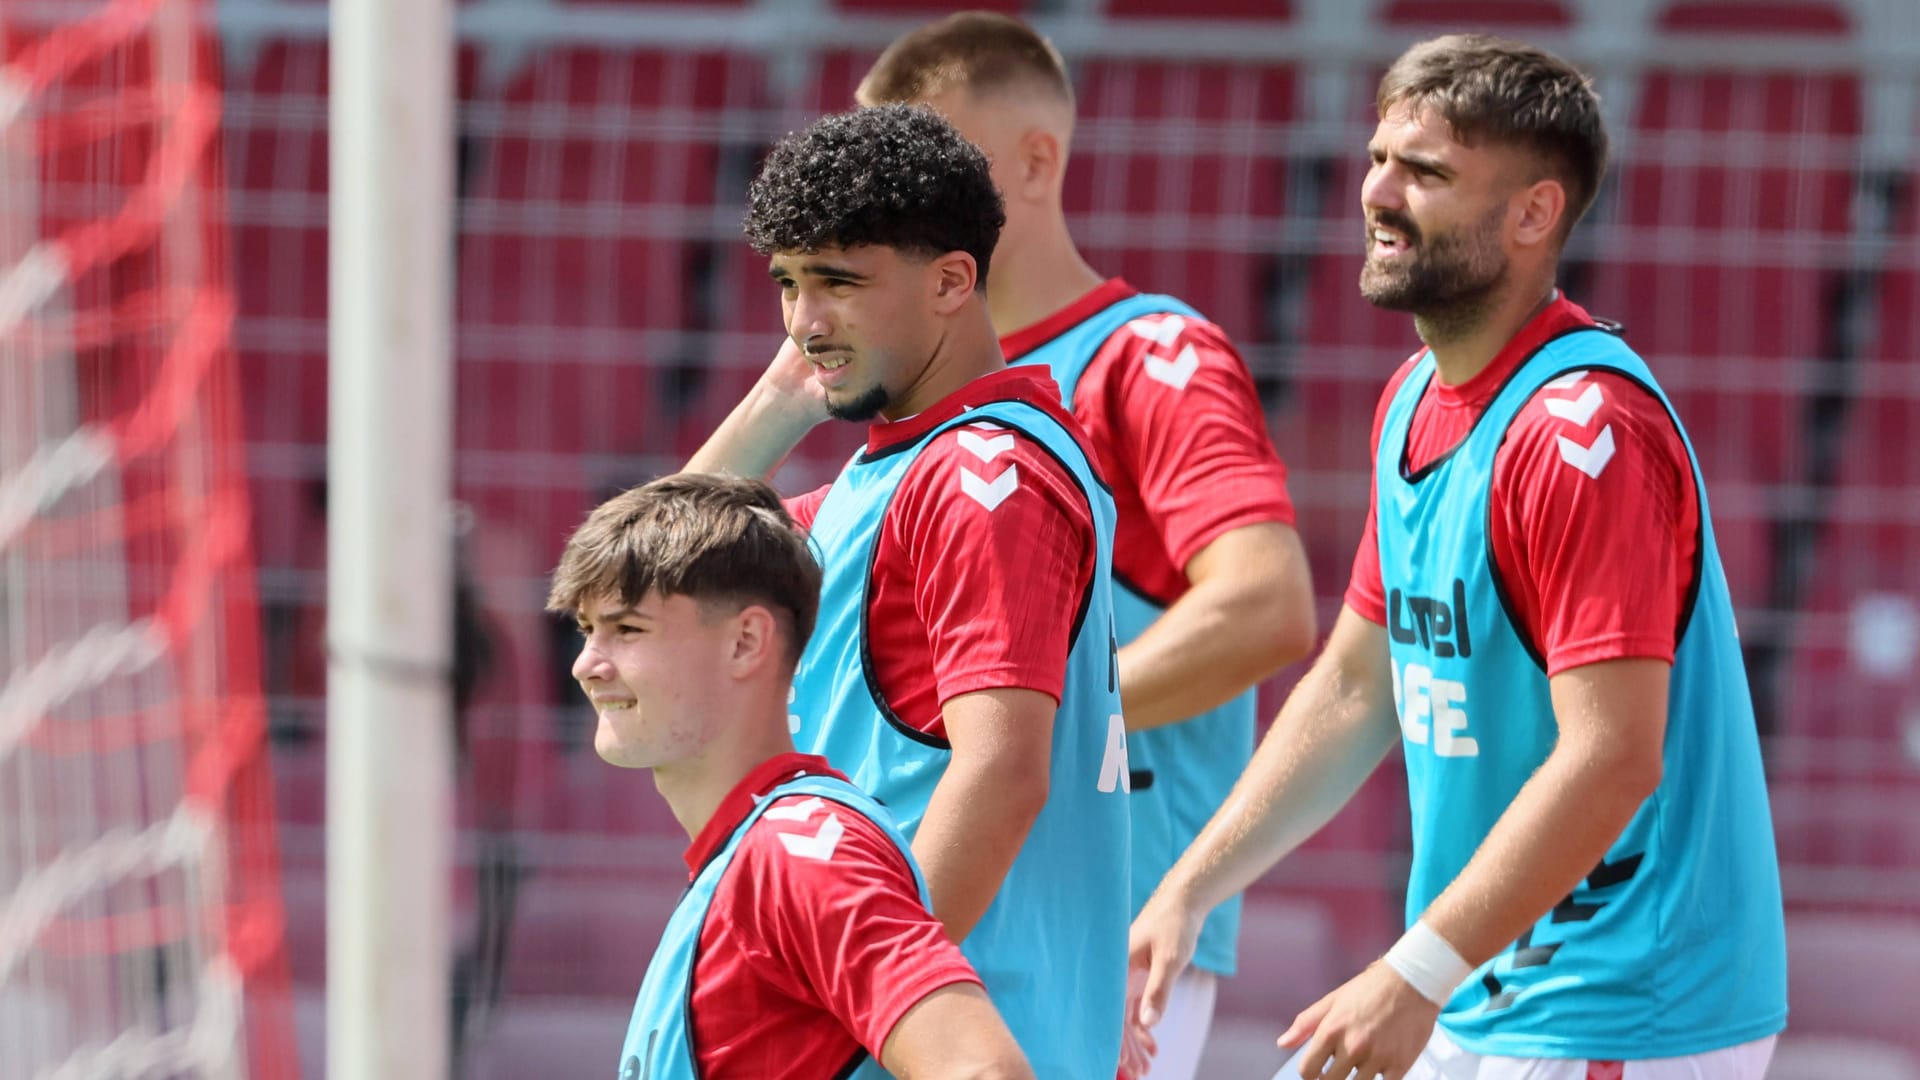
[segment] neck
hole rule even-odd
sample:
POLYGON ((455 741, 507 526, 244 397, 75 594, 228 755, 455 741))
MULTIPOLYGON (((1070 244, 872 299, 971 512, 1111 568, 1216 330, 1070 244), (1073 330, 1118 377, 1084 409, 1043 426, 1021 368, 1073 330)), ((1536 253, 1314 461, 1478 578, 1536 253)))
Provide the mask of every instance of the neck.
POLYGON ((716 708, 711 718, 730 716, 737 719, 692 758, 652 768, 656 787, 691 840, 699 836, 726 797, 757 766, 774 757, 795 750, 788 728, 785 685, 757 696, 753 704, 716 708))
POLYGON ((1071 239, 1062 213, 1056 205, 1028 235, 1002 240, 989 270, 988 296, 993 326, 1001 337, 1025 328, 1058 312, 1106 280, 1083 259, 1071 239))
POLYGON ((1006 364, 986 303, 976 300, 968 303, 963 310, 948 321, 927 363, 913 385, 881 411, 882 419, 893 421, 917 415, 977 379, 1004 369, 1006 364))
POLYGON ((1521 329, 1545 308, 1556 295, 1550 280, 1543 285, 1509 289, 1467 309, 1415 315, 1416 330, 1433 355, 1440 382, 1450 386, 1461 386, 1486 369, 1521 329))

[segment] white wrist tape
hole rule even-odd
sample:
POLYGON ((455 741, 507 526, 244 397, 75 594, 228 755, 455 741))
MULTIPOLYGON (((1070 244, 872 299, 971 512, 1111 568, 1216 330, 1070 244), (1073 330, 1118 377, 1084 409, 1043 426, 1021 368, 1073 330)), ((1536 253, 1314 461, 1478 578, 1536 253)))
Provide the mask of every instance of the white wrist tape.
POLYGON ((1472 972, 1473 968, 1453 948, 1448 942, 1422 920, 1415 923, 1386 953, 1384 961, 1425 998, 1443 1008, 1458 987, 1472 972))

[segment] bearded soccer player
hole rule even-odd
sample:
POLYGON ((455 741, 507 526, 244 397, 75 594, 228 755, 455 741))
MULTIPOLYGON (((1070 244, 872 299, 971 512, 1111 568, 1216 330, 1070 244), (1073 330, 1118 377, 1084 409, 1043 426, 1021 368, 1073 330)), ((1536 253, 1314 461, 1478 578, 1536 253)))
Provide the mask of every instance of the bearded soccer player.
POLYGON ((1362 201, 1367 235, 1361 290, 1377 306, 1410 313, 1425 346, 1389 382, 1375 418, 1374 500, 1342 613, 1327 645, 1222 808, 1134 923, 1133 961, 1149 973, 1140 1023, 1149 1023, 1190 952, 1202 912, 1247 884, 1326 822, 1397 741, 1406 761, 1414 826, 1405 934, 1379 961, 1299 1015, 1279 1041, 1304 1048, 1288 1068, 1301 1077, 1675 1080, 1698 1077, 1760 1080, 1786 1015, 1781 895, 1757 734, 1704 485, 1684 430, 1653 374, 1613 327, 1595 320, 1555 288, 1559 253, 1604 175, 1608 142, 1589 80, 1558 58, 1521 44, 1469 34, 1426 41, 1401 56, 1382 79, 1362 201))
MULTIPOLYGON (((1074 95, 1063 62, 1049 42, 1019 20, 993 13, 967 11, 925 26, 892 43, 864 79, 858 95, 863 106, 900 101, 931 104, 988 155, 1009 220, 994 251, 987 301, 1008 362, 1046 368, 1086 430, 1114 492, 1118 513, 1113 566, 1120 683, 1133 771, 1131 909, 1138 909, 1221 802, 1253 751, 1255 683, 1310 651, 1316 635, 1309 574, 1285 480, 1248 370, 1223 331, 1173 296, 1142 294, 1122 279, 1102 277, 1081 257, 1066 226, 1061 193, 1074 129, 1074 95)), ((1193 965, 1176 984, 1167 1016, 1155 1027, 1154 1080, 1192 1080, 1212 1017, 1217 978, 1234 973, 1240 899, 1234 896, 1212 911, 1203 928, 1193 965)))
POLYGON ((1114 668, 1110 575, 1113 504, 1079 430, 1044 370, 1005 368, 983 290, 1003 215, 984 157, 930 109, 894 105, 826 118, 777 144, 750 189, 747 234, 780 291, 789 339, 766 373, 687 468, 765 475, 814 425, 831 417, 870 423, 866 445, 829 486, 790 503, 824 564, 821 622, 794 679, 797 744, 828 759, 893 811, 924 868, 935 911, 972 962, 1039 1076, 1111 1080, 1117 1065, 1124 1008, 1127 855, 1126 748, 1114 668))
POLYGON ((645 978, 623 1049, 620 1077, 668 1080, 781 1077, 1033 1077, 971 969, 928 908, 916 864, 887 812, 819 758, 795 753, 788 733, 786 701, 792 670, 816 618, 820 571, 776 495, 759 480, 697 475, 660 479, 602 503, 570 539, 553 579, 548 607, 576 618, 584 641, 572 671, 599 713, 595 750, 612 765, 647 769, 693 842, 687 853, 690 886, 673 914, 645 978))

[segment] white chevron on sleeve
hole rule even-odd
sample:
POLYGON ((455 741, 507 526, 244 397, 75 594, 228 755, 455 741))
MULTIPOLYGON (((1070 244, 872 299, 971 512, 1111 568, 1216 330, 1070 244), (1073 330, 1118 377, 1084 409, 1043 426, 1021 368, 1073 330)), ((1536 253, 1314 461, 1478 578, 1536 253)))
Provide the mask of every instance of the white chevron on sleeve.
POLYGON ((1134 319, 1127 324, 1129 329, 1136 335, 1149 340, 1163 348, 1169 346, 1178 339, 1185 328, 1185 322, 1182 316, 1175 314, 1163 318, 1145 317, 1134 319))
POLYGON ((1565 390, 1572 389, 1588 376, 1589 372, 1585 370, 1577 370, 1561 376, 1544 384, 1544 389, 1559 390, 1565 390))
POLYGON ((824 805, 824 800, 816 795, 796 804, 777 806, 765 812, 762 817, 771 820, 806 821, 824 805))
POLYGON ((995 511, 1018 487, 1017 463, 1010 463, 1004 471, 990 482, 963 466, 960 469, 960 481, 963 494, 976 501, 989 512, 995 511))
POLYGON ((830 814, 814 836, 791 833, 778 833, 779 839, 792 856, 822 861, 829 861, 845 831, 837 814, 830 814))
POLYGON ((1200 364, 1195 348, 1190 344, 1185 346, 1174 360, 1169 361, 1150 352, 1144 358, 1146 373, 1150 378, 1179 390, 1184 390, 1200 364))
POLYGON ((984 462, 990 462, 1001 453, 1013 449, 1015 445, 1015 436, 1010 433, 988 438, 961 429, 957 434, 957 441, 961 448, 973 454, 984 462))
POLYGON ((1572 399, 1550 397, 1541 399, 1546 410, 1554 417, 1571 422, 1582 427, 1588 425, 1605 398, 1598 383, 1588 384, 1586 389, 1578 398, 1572 399))
POLYGON ((1564 435, 1556 436, 1560 455, 1564 461, 1592 478, 1597 478, 1615 453, 1615 443, 1610 424, 1604 426, 1592 445, 1584 446, 1564 435))

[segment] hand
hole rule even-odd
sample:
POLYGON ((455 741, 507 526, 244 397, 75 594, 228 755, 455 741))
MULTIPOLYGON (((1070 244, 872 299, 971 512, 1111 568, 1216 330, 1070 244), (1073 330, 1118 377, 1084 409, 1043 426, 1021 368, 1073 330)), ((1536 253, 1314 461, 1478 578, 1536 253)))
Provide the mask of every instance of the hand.
POLYGON ((1286 1049, 1312 1039, 1298 1059, 1302 1080, 1344 1080, 1356 1070, 1361 1077, 1402 1080, 1428 1042, 1440 1010, 1380 960, 1299 1014, 1277 1042, 1286 1049))
POLYGON ((759 380, 761 389, 796 419, 805 421, 810 427, 829 419, 825 389, 819 382, 800 345, 786 335, 774 359, 759 380))
POLYGON ((1130 988, 1136 981, 1140 986, 1138 1007, 1130 1010, 1130 1020, 1144 1031, 1150 1031, 1164 1015, 1174 982, 1191 962, 1206 912, 1193 910, 1179 890, 1163 887, 1155 892, 1135 919, 1130 930, 1129 952, 1130 988))
POLYGON ((1149 1029, 1138 1023, 1139 1004, 1144 992, 1146 971, 1130 969, 1122 1023, 1123 1042, 1120 1064, 1120 1077, 1124 1080, 1142 1080, 1149 1075, 1152 1057, 1157 1053, 1157 1043, 1149 1029))

